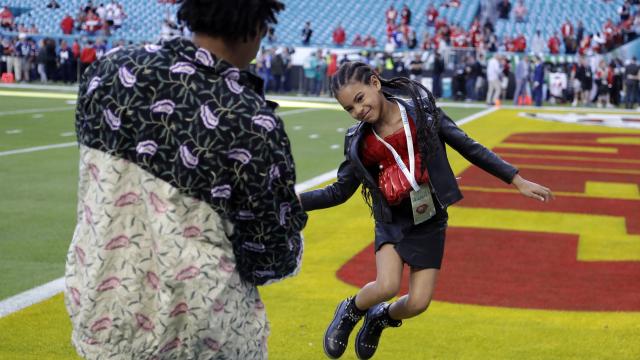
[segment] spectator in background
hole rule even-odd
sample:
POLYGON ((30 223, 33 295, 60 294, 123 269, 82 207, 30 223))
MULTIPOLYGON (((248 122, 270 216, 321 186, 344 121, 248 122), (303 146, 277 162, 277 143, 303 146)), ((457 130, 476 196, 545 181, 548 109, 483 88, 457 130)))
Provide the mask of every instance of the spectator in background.
POLYGON ((352 42, 351 46, 356 47, 360 47, 364 46, 364 42, 360 34, 356 34, 353 41, 352 42))
POLYGON ((432 84, 433 94, 436 99, 442 98, 442 76, 445 70, 445 64, 443 59, 440 53, 436 51, 433 64, 432 79, 432 84))
POLYGON ((526 21, 527 9, 525 5, 523 0, 518 0, 518 2, 515 7, 514 9, 515 21, 518 22, 524 22, 526 21))
POLYGON ((306 21, 304 26, 301 32, 302 40, 302 44, 306 46, 310 44, 313 32, 310 21, 306 21))
POLYGON ((497 7, 500 20, 501 19, 509 19, 509 15, 511 10, 511 4, 509 0, 502 0, 498 3, 497 7))
POLYGON ((568 18, 567 18, 561 27, 561 33, 563 41, 566 47, 567 42, 570 37, 573 37, 574 33, 574 28, 572 24, 568 18))
POLYGON ((317 58, 315 52, 310 52, 303 62, 304 78, 305 78, 304 95, 316 95, 315 91, 317 87, 316 83, 317 75, 317 58))
POLYGON ((327 73, 327 62, 323 54, 322 49, 318 49, 316 57, 317 59, 316 83, 317 88, 315 92, 317 96, 325 93, 325 89, 327 86, 326 71, 327 73))
POLYGON ((409 67, 410 79, 415 81, 419 83, 422 83, 422 75, 424 63, 422 60, 421 54, 417 53, 416 53, 413 58, 410 62, 409 67))
POLYGON ((272 55, 271 64, 271 76, 273 80, 272 91, 279 93, 283 91, 284 76, 285 70, 285 66, 283 57, 281 49, 277 49, 272 55))
POLYGON ((491 106, 498 104, 501 94, 501 89, 502 69, 500 63, 502 59, 501 55, 496 54, 488 61, 487 70, 488 92, 487 90, 486 103, 491 106))
POLYGON ((514 94, 514 105, 519 105, 519 101, 521 96, 527 96, 527 86, 529 79, 529 60, 528 56, 524 56, 518 63, 516 66, 515 74, 516 86, 514 94))
POLYGON ((396 24, 397 15, 398 15, 397 11, 392 4, 386 11, 385 15, 386 23, 389 24, 396 24))
POLYGON ((71 83, 75 80, 73 68, 73 62, 74 60, 72 51, 68 44, 66 40, 61 40, 60 46, 58 52, 58 61, 60 73, 61 80, 65 83, 71 83))
POLYGON ((536 33, 531 41, 531 50, 535 55, 539 55, 543 53, 546 46, 544 39, 540 33, 540 30, 536 30, 536 33))
POLYGON ((412 12, 406 4, 404 4, 400 14, 401 18, 401 24, 404 25, 410 25, 411 21, 412 12))
POLYGON ((6 6, 4 6, 0 12, 0 28, 11 31, 13 29, 14 25, 14 18, 13 14, 10 9, 6 6))
POLYGON ((620 17, 620 22, 624 22, 628 20, 630 18, 631 14, 631 4, 629 0, 625 0, 625 1, 622 5, 618 10, 618 13, 620 17))
POLYGON ((88 40, 87 45, 81 50, 80 59, 80 75, 84 74, 85 71, 91 64, 97 60, 96 50, 94 44, 92 40, 88 40))
MULTIPOLYGON (((337 71, 338 67, 338 61, 337 54, 334 53, 330 53, 328 57, 326 75, 329 80, 337 71)), ((329 91, 331 88, 331 86, 329 86, 329 91)), ((329 94, 332 95, 334 94, 329 94)))
POLYGON ((267 31, 267 37, 266 35, 267 41, 270 45, 271 44, 275 43, 277 41, 277 37, 275 33, 275 27, 271 26, 270 26, 267 31))
POLYGON ((414 50, 417 46, 417 36, 415 30, 411 29, 407 39, 407 48, 411 50, 414 50))
POLYGON ((544 65, 540 57, 536 55, 535 60, 535 65, 533 77, 533 98, 535 106, 541 107, 543 98, 544 71, 544 65))
POLYGON ((74 27, 74 20, 72 16, 71 18, 71 15, 67 13, 60 23, 60 27, 63 33, 63 34, 68 35, 72 34, 74 27))
POLYGON ((549 38, 548 43, 548 48, 550 53, 553 54, 559 54, 560 48, 560 40, 557 35, 557 32, 553 32, 555 33, 549 38))
POLYGON ((28 40, 26 34, 22 33, 18 36, 18 40, 15 45, 16 60, 14 63, 14 67, 15 81, 18 82, 22 81, 29 82, 30 78, 31 67, 35 50, 35 46, 30 42, 28 40))
POLYGON ((32 24, 30 28, 26 31, 29 34, 39 34, 39 31, 36 25, 34 24, 32 24))
POLYGON ((45 40, 41 39, 38 43, 37 57, 36 59, 37 67, 37 71, 39 75, 41 83, 47 83, 48 78, 45 70, 45 66, 47 61, 47 55, 45 45, 45 40))
POLYGON ((516 52, 522 53, 526 51, 527 45, 525 36, 521 33, 519 33, 519 34, 513 41, 513 45, 515 53, 516 52))
POLYGON ((86 31, 87 35, 94 36, 102 28, 101 19, 93 10, 87 11, 87 15, 83 24, 83 29, 86 31))
POLYGON ((50 0, 46 7, 52 9, 58 9, 60 8, 60 4, 55 0, 50 0))
POLYGON ((639 74, 640 68, 637 63, 637 59, 636 56, 633 56, 625 67, 625 109, 631 109, 635 107, 635 103, 638 95, 638 86, 640 78, 639 74))
POLYGON ((432 2, 427 9, 426 12, 426 23, 427 27, 431 27, 435 26, 436 21, 439 15, 439 13, 433 4, 432 2))
POLYGON ((579 44, 580 44, 585 33, 585 28, 583 23, 581 19, 580 21, 579 19, 576 31, 576 43, 579 44))
POLYGON ((364 46, 370 48, 375 48, 377 45, 377 39, 370 34, 366 36, 364 40, 364 46))
POLYGON ((476 74, 474 68, 475 61, 473 56, 469 55, 466 59, 464 70, 465 82, 465 101, 471 101, 475 100, 476 96, 475 92, 476 82, 476 74))
POLYGON ((339 23, 337 27, 334 30, 332 35, 333 41, 334 44, 338 46, 343 46, 346 40, 346 34, 344 29, 340 23, 339 23))

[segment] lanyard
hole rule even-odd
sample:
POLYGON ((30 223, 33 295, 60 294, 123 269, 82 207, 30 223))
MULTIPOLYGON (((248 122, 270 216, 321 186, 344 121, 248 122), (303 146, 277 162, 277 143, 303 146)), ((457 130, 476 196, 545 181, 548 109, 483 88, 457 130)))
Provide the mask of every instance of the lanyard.
POLYGON ((407 143, 407 147, 409 160, 409 169, 408 169, 395 149, 377 134, 373 127, 372 130, 377 139, 385 145, 393 155, 394 159, 402 172, 405 176, 415 191, 419 191, 420 187, 415 178, 415 163, 414 150, 411 131, 406 111, 403 105, 397 102, 400 111, 407 143))

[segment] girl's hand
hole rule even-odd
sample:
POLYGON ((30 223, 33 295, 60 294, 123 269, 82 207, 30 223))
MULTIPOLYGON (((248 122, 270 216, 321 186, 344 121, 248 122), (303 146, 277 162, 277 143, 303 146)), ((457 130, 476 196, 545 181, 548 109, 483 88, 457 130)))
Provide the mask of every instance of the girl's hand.
POLYGON ((512 184, 517 188, 519 192, 525 196, 539 200, 544 202, 548 202, 555 198, 551 190, 543 186, 533 182, 527 180, 523 178, 518 174, 512 179, 512 184))

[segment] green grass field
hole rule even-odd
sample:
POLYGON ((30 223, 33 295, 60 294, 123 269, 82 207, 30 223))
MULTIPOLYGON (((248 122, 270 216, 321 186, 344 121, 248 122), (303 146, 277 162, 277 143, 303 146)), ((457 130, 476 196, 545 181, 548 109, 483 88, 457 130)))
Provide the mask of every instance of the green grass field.
MULTIPOLYGON (((74 146, 21 154, 1 155, 5 151, 73 142, 73 107, 62 100, 0 96, 0 237, 0 300, 63 276, 64 257, 75 223, 77 167, 77 150, 74 146), (16 114, 5 114, 14 110, 55 108, 70 107, 63 110, 16 114)), ((427 313, 385 333, 376 359, 526 359, 589 359, 640 360, 640 312, 611 312, 538 310, 472 305, 434 301, 427 313)), ((372 242, 373 236, 372 222, 361 197, 355 196, 340 207, 310 213, 309 223, 305 231, 305 251, 301 273, 297 277, 260 289, 272 327, 269 343, 270 358, 277 360, 323 359, 322 335, 338 301, 356 292, 357 288, 338 279, 335 275, 339 268, 372 242)), ((0 359, 78 359, 70 343, 70 324, 60 295, 0 319, 0 359)), ((281 108, 281 112, 291 139, 299 183, 336 168, 342 158, 343 132, 353 121, 343 111, 319 110, 299 112, 300 108, 281 108)), ((519 118, 516 111, 501 110, 462 127, 476 139, 492 149, 513 132, 574 131, 617 131, 519 118)), ((523 220, 506 225, 483 210, 453 207, 450 211, 450 225, 457 227, 524 227, 523 220)), ((453 169, 457 175, 470 165, 460 155, 449 153, 453 169)), ((470 115, 479 109, 446 108, 446 112, 455 120, 470 115)), ((355 359, 351 339, 350 346, 343 359, 355 359)))

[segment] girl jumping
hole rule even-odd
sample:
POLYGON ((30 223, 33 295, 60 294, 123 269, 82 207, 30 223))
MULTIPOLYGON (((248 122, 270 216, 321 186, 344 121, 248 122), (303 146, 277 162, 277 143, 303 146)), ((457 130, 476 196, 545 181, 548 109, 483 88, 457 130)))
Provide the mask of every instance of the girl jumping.
POLYGON ((355 351, 359 359, 369 359, 375 354, 383 328, 401 326, 401 320, 417 316, 426 310, 432 298, 444 251, 445 233, 448 217, 446 208, 463 198, 446 155, 445 144, 449 145, 472 163, 509 184, 513 184, 523 195, 546 202, 554 197, 548 188, 526 180, 518 175, 518 170, 469 137, 436 105, 433 95, 419 83, 400 77, 387 80, 379 76, 369 65, 359 62, 348 62, 341 66, 331 80, 331 90, 343 108, 359 122, 348 130, 345 139, 345 159, 339 168, 336 182, 322 189, 300 194, 301 203, 306 211, 331 207, 342 203, 351 197, 360 185, 367 204, 371 207, 375 220, 376 280, 367 284, 355 295, 340 302, 324 337, 324 351, 329 358, 339 358, 345 351, 350 333, 363 316, 364 322, 356 337, 355 351), (396 295, 400 288, 403 267, 405 263, 410 267, 409 293, 390 304, 384 303, 396 295))

